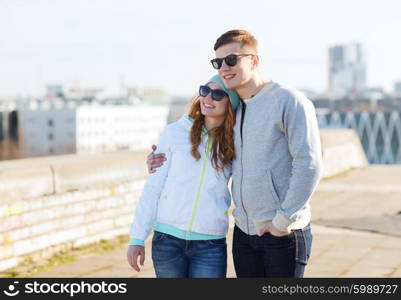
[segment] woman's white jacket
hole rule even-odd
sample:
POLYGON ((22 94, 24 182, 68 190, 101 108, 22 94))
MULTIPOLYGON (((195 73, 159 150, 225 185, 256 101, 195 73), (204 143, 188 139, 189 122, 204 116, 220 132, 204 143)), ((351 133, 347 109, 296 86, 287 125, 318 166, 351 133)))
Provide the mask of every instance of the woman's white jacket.
POLYGON ((202 132, 202 141, 198 149, 201 157, 197 162, 190 152, 191 146, 189 134, 194 120, 185 115, 178 120, 168 125, 162 133, 157 146, 157 153, 165 153, 167 158, 162 167, 158 168, 155 173, 149 175, 139 200, 130 232, 131 238, 145 240, 157 223, 168 224, 185 231, 211 235, 226 235, 228 228, 228 211, 231 199, 228 187, 228 181, 231 175, 231 166, 226 168, 222 171, 218 172, 213 168, 210 157, 212 140, 204 128, 202 132))

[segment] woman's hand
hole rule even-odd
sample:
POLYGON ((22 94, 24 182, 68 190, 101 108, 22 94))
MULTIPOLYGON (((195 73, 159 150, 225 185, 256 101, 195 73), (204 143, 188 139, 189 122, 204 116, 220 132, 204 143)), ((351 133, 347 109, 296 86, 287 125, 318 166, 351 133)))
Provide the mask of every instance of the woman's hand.
POLYGON ((134 245, 130 245, 128 246, 127 255, 127 259, 132 268, 136 270, 138 273, 140 270, 140 269, 137 262, 139 256, 141 266, 143 266, 145 261, 145 248, 141 246, 134 245))

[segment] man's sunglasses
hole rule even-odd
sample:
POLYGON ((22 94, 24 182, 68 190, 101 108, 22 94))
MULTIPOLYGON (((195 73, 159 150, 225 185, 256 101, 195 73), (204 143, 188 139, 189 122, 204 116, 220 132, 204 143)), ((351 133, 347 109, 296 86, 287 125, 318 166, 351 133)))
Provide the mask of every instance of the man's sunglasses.
POLYGON ((223 60, 225 61, 226 65, 231 67, 236 65, 238 60, 238 57, 247 56, 252 56, 255 54, 231 54, 223 58, 216 58, 211 60, 212 66, 216 69, 220 69, 222 65, 223 60))
POLYGON ((211 89, 209 86, 205 85, 201 85, 199 89, 199 95, 203 97, 207 97, 211 92, 211 98, 216 101, 220 101, 226 96, 228 96, 226 92, 220 89, 211 89))

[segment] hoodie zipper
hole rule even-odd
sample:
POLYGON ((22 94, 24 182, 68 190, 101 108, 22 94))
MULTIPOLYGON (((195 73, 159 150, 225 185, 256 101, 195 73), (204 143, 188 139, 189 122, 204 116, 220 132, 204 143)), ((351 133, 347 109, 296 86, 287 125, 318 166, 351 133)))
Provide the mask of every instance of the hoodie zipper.
POLYGON ((241 145, 241 172, 240 191, 240 195, 242 207, 246 216, 247 222, 247 232, 248 236, 250 234, 249 229, 249 219, 248 214, 245 208, 243 201, 243 191, 242 187, 243 183, 243 127, 245 114, 246 108, 246 103, 242 100, 241 104, 242 104, 241 110, 242 108, 241 115, 240 131, 241 145))
POLYGON ((208 158, 209 160, 209 153, 211 149, 211 142, 209 136, 207 140, 207 145, 205 153, 205 157, 204 157, 200 180, 195 198, 195 201, 190 222, 189 227, 188 233, 192 231, 193 224, 196 216, 196 213, 199 202, 201 192, 201 188, 203 184, 208 158))

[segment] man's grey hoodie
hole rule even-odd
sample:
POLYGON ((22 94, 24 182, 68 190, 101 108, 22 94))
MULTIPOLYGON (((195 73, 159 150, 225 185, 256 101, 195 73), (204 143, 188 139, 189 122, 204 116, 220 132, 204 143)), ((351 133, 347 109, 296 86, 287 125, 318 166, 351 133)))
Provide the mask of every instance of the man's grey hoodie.
POLYGON ((233 163, 232 192, 235 205, 234 214, 236 225, 247 234, 255 235, 271 220, 276 228, 283 231, 302 228, 309 224, 311 219, 311 212, 309 201, 317 185, 322 173, 322 156, 319 131, 314 107, 311 101, 300 92, 289 88, 275 82, 271 81, 251 99, 245 99, 237 110, 235 129, 235 143, 236 157, 233 163))

